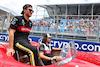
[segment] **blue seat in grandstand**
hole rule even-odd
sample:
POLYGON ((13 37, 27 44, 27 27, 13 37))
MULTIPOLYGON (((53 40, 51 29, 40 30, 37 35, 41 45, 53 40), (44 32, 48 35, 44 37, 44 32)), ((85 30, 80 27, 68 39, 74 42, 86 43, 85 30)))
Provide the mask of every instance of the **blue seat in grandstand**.
POLYGON ((62 22, 63 24, 61 27, 60 31, 63 32, 64 32, 64 25, 66 24, 67 20, 61 20, 60 26, 62 22))
MULTIPOLYGON (((64 27, 66 24, 67 20, 64 20, 63 26, 63 30, 65 27, 64 27)), ((67 32, 67 29, 66 30, 67 32)))
POLYGON ((50 22, 51 22, 51 19, 47 20, 50 22))
POLYGON ((77 33, 77 27, 75 30, 75 33, 77 33))
POLYGON ((37 31, 37 27, 36 25, 36 29, 37 31))
POLYGON ((51 31, 51 23, 50 26, 49 31, 51 31))
POLYGON ((66 30, 66 33, 68 33, 68 27, 66 30))
POLYGON ((62 20, 60 20, 60 25, 62 22, 62 20))
POLYGON ((64 20, 63 25, 64 26, 66 24, 67 20, 64 20))
POLYGON ((52 31, 52 27, 51 26, 50 31, 52 31))
POLYGON ((40 29, 40 31, 43 31, 43 26, 41 26, 40 29))
POLYGON ((75 24, 75 27, 77 27, 77 24, 75 24))
POLYGON ((35 20, 35 23, 39 22, 37 21, 39 20, 35 20))
POLYGON ((95 34, 97 34, 95 30, 94 33, 95 34))
POLYGON ((48 31, 48 27, 46 27, 46 31, 48 31))

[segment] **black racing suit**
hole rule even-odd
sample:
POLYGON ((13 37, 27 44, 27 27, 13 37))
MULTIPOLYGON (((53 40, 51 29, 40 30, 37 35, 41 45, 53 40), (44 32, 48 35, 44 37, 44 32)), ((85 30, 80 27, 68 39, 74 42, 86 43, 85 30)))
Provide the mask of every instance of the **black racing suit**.
POLYGON ((36 66, 34 65, 38 66, 38 62, 39 64, 38 59, 37 52, 37 48, 31 45, 28 39, 29 34, 32 26, 32 23, 29 19, 28 23, 27 20, 23 17, 25 16, 15 16, 12 20, 10 26, 11 29, 15 29, 16 31, 14 34, 14 49, 17 50, 21 50, 28 53, 30 62, 31 65, 36 66))
MULTIPOLYGON (((51 55, 52 49, 52 48, 51 44, 48 44, 48 47, 45 43, 41 43, 41 44, 39 48, 39 52, 43 52, 45 56, 52 57, 54 56, 51 55)), ((50 60, 46 60, 42 59, 42 60, 45 66, 46 65, 50 65, 51 63, 51 61, 50 60)))

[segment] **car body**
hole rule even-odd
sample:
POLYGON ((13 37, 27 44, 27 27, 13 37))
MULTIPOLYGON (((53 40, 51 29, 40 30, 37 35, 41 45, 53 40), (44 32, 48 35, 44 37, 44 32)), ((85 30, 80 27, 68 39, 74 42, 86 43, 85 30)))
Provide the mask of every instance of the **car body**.
MULTIPOLYGON (((55 63, 51 65, 43 66, 46 67, 100 67, 100 53, 98 52, 87 52, 77 51, 77 53, 71 61, 70 60, 69 61, 67 57, 67 63, 65 62, 64 64, 58 65, 65 60, 66 60, 66 58, 59 62, 55 63)), ((13 56, 7 56, 7 54, 6 54, 9 49, 9 44, 0 44, 0 67, 35 67, 35 66, 28 65, 17 61, 18 60, 15 60, 13 56)), ((35 42, 31 42, 31 44, 36 45, 34 46, 38 45, 39 47, 39 44, 35 42)), ((42 66, 38 66, 36 67, 41 67, 42 66)))

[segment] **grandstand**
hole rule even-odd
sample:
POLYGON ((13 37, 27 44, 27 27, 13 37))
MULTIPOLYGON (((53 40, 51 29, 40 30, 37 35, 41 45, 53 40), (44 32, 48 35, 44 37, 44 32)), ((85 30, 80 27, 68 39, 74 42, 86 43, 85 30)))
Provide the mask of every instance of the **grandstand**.
MULTIPOLYGON (((48 12, 49 16, 50 17, 45 17, 45 15, 43 19, 34 20, 34 24, 33 26, 32 33, 30 34, 40 36, 45 33, 49 33, 52 34, 53 37, 56 38, 54 37, 58 38, 69 39, 79 40, 90 41, 99 42, 100 38, 100 29, 99 31, 100 27, 99 18, 100 12, 99 7, 100 9, 100 3, 88 3, 84 4, 58 4, 54 5, 56 4, 52 5, 54 4, 50 5, 38 5, 38 7, 41 7, 48 12)), ((38 15, 36 16, 40 16, 42 15, 38 15)), ((37 10, 38 12, 38 9, 37 10)))
MULTIPOLYGON (((34 17, 36 17, 36 19, 32 20, 33 22, 32 30, 31 31, 30 35, 35 36, 41 36, 45 33, 49 33, 54 37, 52 38, 56 38, 75 40, 88 41, 99 42, 100 40, 100 25, 99 20, 100 22, 99 17, 100 19, 99 15, 100 15, 99 11, 100 13, 99 7, 100 9, 100 3, 89 3, 85 4, 60 4, 52 5, 54 4, 50 5, 37 5, 37 13, 36 11, 37 14, 41 10, 39 9, 38 8, 44 8, 44 10, 42 10, 45 13, 45 11, 47 11, 49 16, 50 17, 44 16, 46 15, 44 14, 43 18, 39 19, 37 17, 42 16, 35 14, 38 15, 34 17)), ((11 10, 4 7, 0 6, 0 32, 3 33, 8 33, 9 23, 13 16, 18 15, 11 10)))
POLYGON ((15 16, 16 15, 18 15, 16 13, 9 9, 2 6, 0 6, 0 32, 3 33, 5 32, 5 34, 8 30, 9 25, 11 18, 15 16))

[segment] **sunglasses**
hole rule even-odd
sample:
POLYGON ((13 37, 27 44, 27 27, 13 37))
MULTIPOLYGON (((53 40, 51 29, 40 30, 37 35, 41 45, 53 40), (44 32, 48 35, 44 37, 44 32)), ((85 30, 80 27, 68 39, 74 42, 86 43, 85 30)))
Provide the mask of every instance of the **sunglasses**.
POLYGON ((29 11, 33 13, 34 11, 32 9, 28 9, 29 11))

